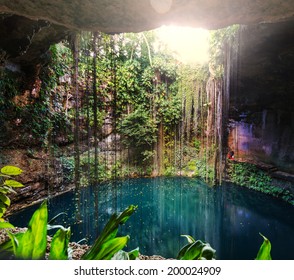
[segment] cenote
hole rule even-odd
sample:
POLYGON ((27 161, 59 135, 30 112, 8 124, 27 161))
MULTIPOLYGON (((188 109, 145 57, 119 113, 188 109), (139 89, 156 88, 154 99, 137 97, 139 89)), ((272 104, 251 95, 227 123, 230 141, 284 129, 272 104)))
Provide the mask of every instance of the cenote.
MULTIPOLYGON (((294 207, 263 194, 230 184, 226 184, 219 187, 210 187, 198 179, 179 177, 159 177, 155 178, 148 178, 130 179, 102 184, 82 189, 81 196, 82 205, 77 210, 74 192, 69 192, 59 196, 49 199, 49 214, 51 218, 61 212, 66 212, 67 215, 60 216, 56 222, 65 226, 71 226, 72 232, 71 241, 78 241, 86 237, 88 245, 92 243, 112 214, 123 210, 131 204, 138 205, 138 209, 120 229, 118 233, 131 235, 126 251, 139 247, 141 254, 148 255, 160 255, 166 258, 176 258, 177 254, 186 241, 181 235, 187 234, 210 243, 212 247, 216 250, 217 258, 222 260, 229 259, 235 260, 254 259, 263 240, 259 234, 259 232, 266 236, 272 243, 272 259, 293 259, 294 245, 293 239, 294 233, 294 207), (94 193, 98 194, 98 204, 95 204, 94 193), (79 215, 81 220, 76 222, 79 215)), ((10 222, 20 227, 26 226, 32 214, 39 205, 34 205, 9 217, 10 222)))

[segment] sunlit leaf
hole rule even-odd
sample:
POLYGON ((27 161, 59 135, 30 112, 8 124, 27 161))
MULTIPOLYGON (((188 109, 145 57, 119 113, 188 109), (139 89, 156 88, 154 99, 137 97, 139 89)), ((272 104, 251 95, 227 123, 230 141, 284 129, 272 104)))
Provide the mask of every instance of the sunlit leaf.
POLYGON ((30 221, 28 226, 28 230, 20 237, 22 238, 17 238, 18 242, 18 246, 16 248, 16 259, 30 259, 35 260, 40 259, 44 259, 46 250, 47 240, 47 224, 48 216, 47 205, 46 200, 34 213, 30 221))
POLYGON ((13 180, 5 180, 4 185, 8 186, 9 187, 17 188, 19 187, 23 187, 24 185, 17 181, 13 180))
MULTIPOLYGON (((82 258, 87 260, 92 259, 96 259, 97 255, 97 254, 105 243, 112 244, 107 242, 113 240, 116 236, 118 229, 119 225, 125 223, 134 212, 137 208, 137 206, 131 205, 128 208, 123 211, 120 215, 115 215, 117 214, 112 215, 110 219, 106 225, 103 229, 99 236, 94 243, 94 245, 84 254, 82 258)), ((117 251, 121 250, 123 248, 116 247, 117 251)), ((97 257, 101 257, 101 255, 100 255, 97 257)), ((115 253, 117 252, 113 252, 113 254, 115 253)))
POLYGON ((5 205, 10 206, 11 201, 10 201, 9 197, 8 197, 4 194, 0 193, 0 199, 5 205))
POLYGON ((129 236, 126 236, 122 237, 118 237, 110 240, 102 244, 100 248, 96 253, 91 256, 91 260, 110 260, 114 255, 117 252, 125 247, 129 239, 129 236))
POLYGON ((0 222, 0 229, 9 228, 14 228, 14 226, 8 222, 0 222))
POLYGON ((189 243, 184 246, 180 251, 177 257, 177 259, 182 260, 203 260, 205 259, 210 260, 215 259, 215 253, 216 251, 211 247, 209 243, 206 243, 200 240, 195 240, 192 236, 188 235, 181 235, 186 238, 189 243))
POLYGON ((263 238, 264 240, 259 250, 257 255, 256 260, 269 260, 273 259, 271 257, 270 251, 271 253, 271 244, 269 240, 264 236, 260 233, 259 233, 263 238))
POLYGON ((70 228, 66 229, 59 229, 54 235, 51 244, 49 258, 51 260, 67 260, 68 258, 68 246, 70 238, 71 233, 70 228))
POLYGON ((23 172, 20 168, 13 166, 3 166, 5 167, 1 168, 1 173, 6 175, 13 176, 19 175, 23 172))

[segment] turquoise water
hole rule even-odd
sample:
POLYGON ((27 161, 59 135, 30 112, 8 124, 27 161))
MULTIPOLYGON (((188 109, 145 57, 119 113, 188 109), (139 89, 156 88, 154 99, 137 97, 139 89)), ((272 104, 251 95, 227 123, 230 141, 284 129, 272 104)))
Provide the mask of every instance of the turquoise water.
MULTIPOLYGON (((179 235, 184 234, 191 235, 195 238, 207 241, 216 249, 217 259, 254 259, 262 242, 259 232, 269 238, 272 244, 272 259, 294 259, 294 207, 271 197, 240 187, 228 184, 223 186, 213 188, 196 179, 178 177, 172 178, 158 177, 160 178, 142 178, 102 184, 96 187, 89 187, 82 190, 81 198, 82 204, 80 211, 81 221, 76 222, 77 212, 74 193, 70 192, 49 200, 49 214, 51 218, 61 212, 66 212, 68 216, 64 216, 55 222, 72 228, 72 241, 77 241, 87 237, 87 243, 92 243, 110 217, 112 213, 123 210, 131 204, 138 205, 138 208, 125 225, 120 228, 119 235, 128 234, 131 238, 127 250, 131 250, 139 246, 141 254, 150 255, 156 254, 169 258, 175 258, 180 248, 185 244, 186 240, 179 235), (95 202, 95 198, 99 200, 97 205, 95 202)), ((8 218, 16 226, 25 226, 33 212, 38 207, 35 205, 8 218)))

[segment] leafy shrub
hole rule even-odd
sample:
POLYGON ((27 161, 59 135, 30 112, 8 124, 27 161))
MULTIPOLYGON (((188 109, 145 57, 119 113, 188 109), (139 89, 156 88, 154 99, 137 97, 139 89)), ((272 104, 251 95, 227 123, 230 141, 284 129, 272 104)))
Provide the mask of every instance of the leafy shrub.
MULTIPOLYGON (((192 237, 188 235, 182 235, 182 236, 187 238, 188 242, 188 244, 183 247, 180 251, 177 257, 177 259, 182 260, 211 260, 215 259, 216 254, 215 256, 216 251, 211 247, 209 243, 206 243, 200 240, 196 240, 192 237)), ((257 254, 256 260, 271 260, 271 244, 269 240, 264 236, 260 233, 264 240, 257 254)))
POLYGON ((215 259, 215 253, 216 251, 211 247, 209 243, 206 243, 200 240, 196 240, 192 237, 188 235, 182 235, 182 236, 187 238, 188 244, 183 247, 180 251, 177 257, 177 259, 182 260, 210 260, 215 259))
POLYGON ((123 143, 129 147, 149 147, 156 142, 156 137, 157 127, 155 122, 151 119, 147 110, 142 107, 139 107, 133 112, 128 115, 123 119, 118 128, 120 133, 124 136, 123 143))
POLYGON ((10 206, 10 200, 7 194, 14 192, 13 188, 23 187, 23 185, 17 181, 11 179, 13 175, 14 176, 20 175, 23 171, 19 168, 14 166, 3 166, 5 167, 1 168, 0 175, 0 228, 5 228, 12 227, 12 225, 4 221, 3 216, 6 211, 8 206, 10 206))
MULTIPOLYGON (((23 233, 9 234, 10 240, 0 245, 0 258, 9 258, 33 260, 45 259, 47 243, 47 227, 52 228, 59 228, 52 238, 49 255, 49 259, 54 260, 62 260, 69 259, 69 242, 71 233, 69 228, 66 229, 61 226, 48 226, 48 214, 47 203, 45 200, 34 213, 28 225, 28 229, 23 233)), ((120 237, 116 237, 119 225, 124 224, 138 207, 131 205, 120 214, 114 214, 104 228, 92 247, 82 256, 82 259, 87 260, 109 260, 116 254, 125 247, 129 239, 129 236, 120 237)), ((132 258, 138 254, 137 251, 130 252, 129 258, 132 258)))
POLYGON ((289 190, 273 185, 271 177, 264 171, 259 169, 255 166, 251 164, 247 163, 238 163, 234 162, 229 164, 228 174, 230 181, 238 185, 242 186, 271 195, 275 197, 278 197, 292 204, 294 203, 294 196, 289 190))

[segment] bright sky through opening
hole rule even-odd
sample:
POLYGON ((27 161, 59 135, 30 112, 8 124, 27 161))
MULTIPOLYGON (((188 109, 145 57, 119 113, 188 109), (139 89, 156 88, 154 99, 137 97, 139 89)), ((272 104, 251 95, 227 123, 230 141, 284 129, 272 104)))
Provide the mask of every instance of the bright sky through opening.
POLYGON ((202 64, 208 61, 209 56, 208 52, 209 42, 209 31, 204 29, 198 28, 187 27, 171 26, 163 26, 155 30, 158 37, 163 44, 166 44, 169 49, 174 52, 175 55, 178 60, 184 63, 191 64, 196 64, 194 63, 202 64))

